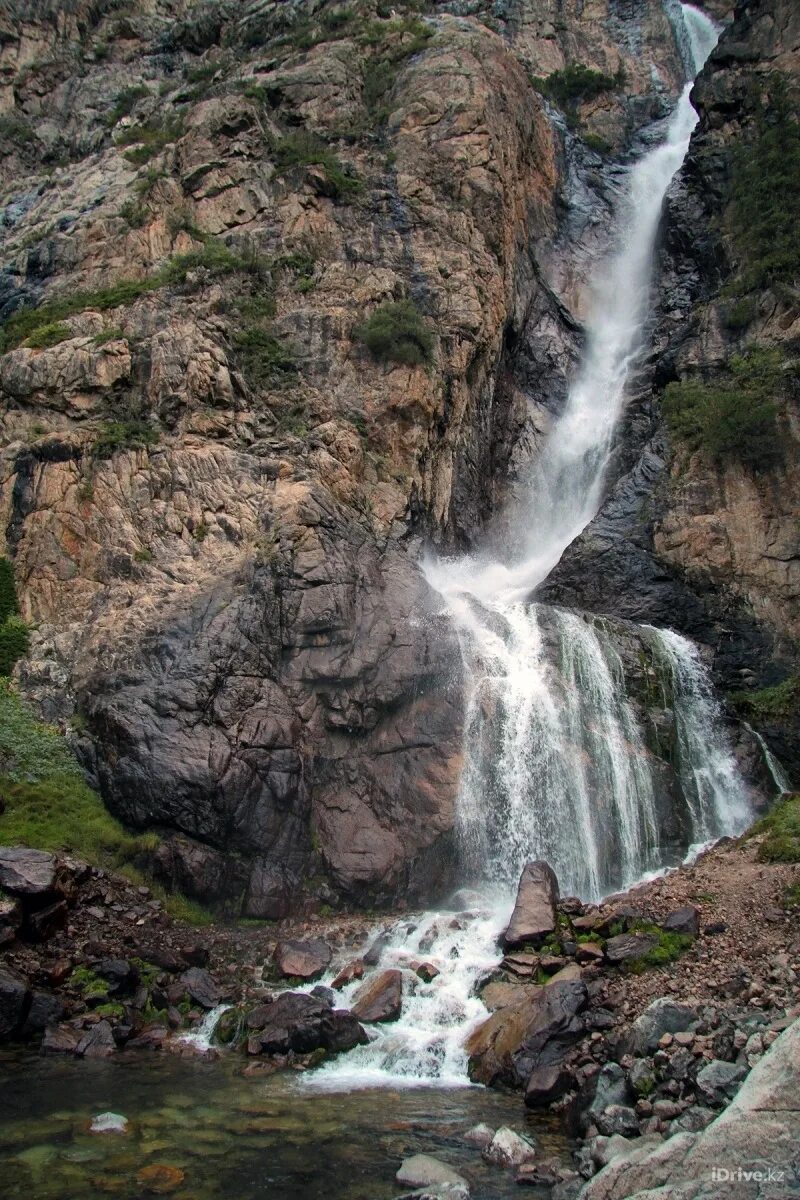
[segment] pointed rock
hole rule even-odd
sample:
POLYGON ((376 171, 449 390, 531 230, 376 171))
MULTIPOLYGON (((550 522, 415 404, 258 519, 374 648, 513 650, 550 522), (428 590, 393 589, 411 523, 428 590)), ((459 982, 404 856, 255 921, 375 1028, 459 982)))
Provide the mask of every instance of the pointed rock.
POLYGON ((393 1021, 399 1018, 402 1006, 402 975, 399 970, 391 969, 382 972, 366 981, 357 991, 352 1006, 352 1011, 359 1020, 372 1023, 393 1021))
POLYGON ((527 863, 521 874, 515 905, 510 922, 501 940, 506 950, 527 944, 540 945, 557 927, 557 906, 559 898, 558 880, 551 867, 544 860, 527 863))

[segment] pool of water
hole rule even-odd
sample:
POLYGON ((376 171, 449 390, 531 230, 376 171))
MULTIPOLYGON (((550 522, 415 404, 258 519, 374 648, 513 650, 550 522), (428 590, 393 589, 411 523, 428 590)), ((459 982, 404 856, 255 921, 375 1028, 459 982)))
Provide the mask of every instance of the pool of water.
POLYGON ((178 1200, 256 1200, 266 1196, 274 1200, 387 1200, 405 1190, 393 1178, 404 1156, 427 1152, 454 1166, 469 1179, 475 1200, 495 1200, 520 1195, 513 1173, 483 1163, 478 1150, 463 1143, 463 1134, 481 1120, 494 1127, 504 1124, 533 1135, 541 1155, 568 1159, 568 1146, 557 1125, 526 1114, 521 1098, 479 1088, 423 1088, 320 1092, 295 1075, 243 1076, 243 1060, 234 1054, 215 1060, 185 1059, 163 1054, 94 1062, 7 1053, 0 1061, 0 1175, 4 1200, 90 1200, 111 1195, 126 1198, 168 1193, 178 1200), (89 1133, 91 1118, 107 1110, 124 1115, 130 1122, 125 1135, 89 1133))

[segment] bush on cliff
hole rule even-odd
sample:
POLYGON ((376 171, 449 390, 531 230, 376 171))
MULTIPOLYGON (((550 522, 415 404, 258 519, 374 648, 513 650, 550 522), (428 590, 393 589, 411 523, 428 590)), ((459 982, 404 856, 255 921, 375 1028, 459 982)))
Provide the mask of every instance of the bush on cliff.
POLYGON ((717 463, 738 461, 753 469, 765 469, 778 465, 783 455, 778 433, 776 397, 798 381, 796 372, 788 367, 780 350, 755 348, 730 359, 726 368, 709 382, 693 378, 669 384, 664 393, 663 411, 672 434, 691 450, 703 449, 717 463))
POLYGON ((547 77, 534 77, 532 81, 536 90, 554 101, 562 108, 571 108, 578 104, 592 100, 605 92, 619 89, 625 85, 625 73, 622 67, 612 76, 592 69, 580 63, 570 63, 565 68, 553 72, 547 77))
POLYGON ((369 318, 355 329, 354 337, 365 345, 376 359, 396 362, 407 365, 416 365, 430 362, 433 352, 433 337, 411 299, 382 305, 371 314, 369 318))
POLYGON ((800 124, 795 103, 790 96, 784 80, 774 75, 767 78, 768 100, 760 104, 752 134, 734 149, 727 221, 740 262, 740 272, 736 283, 744 290, 795 284, 800 277, 800 238, 796 235, 800 224, 800 124))
POLYGON ((10 675, 15 663, 27 651, 29 642, 29 630, 24 621, 20 619, 12 564, 6 557, 0 557, 0 678, 10 675))

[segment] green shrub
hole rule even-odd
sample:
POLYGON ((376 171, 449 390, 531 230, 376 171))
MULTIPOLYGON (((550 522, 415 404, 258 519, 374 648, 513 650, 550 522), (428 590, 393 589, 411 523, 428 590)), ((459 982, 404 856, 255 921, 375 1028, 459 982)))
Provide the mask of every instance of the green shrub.
POLYGON ((563 107, 573 107, 578 104, 589 101, 606 92, 621 89, 626 83, 624 69, 620 68, 613 76, 589 68, 582 64, 572 63, 544 78, 535 76, 531 81, 537 90, 563 107))
POLYGON ((30 348, 42 349, 54 346, 73 336, 71 330, 65 323, 54 322, 39 326, 27 338, 25 344, 30 348))
POLYGON ((411 299, 384 304, 374 311, 366 321, 355 328, 354 337, 365 345, 376 359, 414 365, 430 362, 433 351, 433 337, 411 299))
POLYGON ((130 419, 131 420, 103 422, 95 435, 92 448, 93 457, 99 460, 111 458, 118 451, 150 448, 158 443, 160 436, 157 430, 142 420, 130 419))
POLYGON ((15 110, 0 116, 0 147, 4 144, 12 148, 27 146, 35 135, 29 121, 15 110))
POLYGON ((800 124, 797 117, 797 106, 780 76, 772 75, 765 81, 769 94, 767 101, 759 105, 752 133, 733 152, 729 200, 726 219, 740 262, 738 283, 744 291, 796 283, 800 275, 800 240, 796 234, 800 224, 800 124))
POLYGON ((586 132, 582 136, 584 142, 587 147, 594 152, 604 157, 610 154, 613 149, 613 144, 601 135, 591 132, 586 132))
POLYGON ((115 144, 119 147, 130 146, 136 147, 125 153, 125 157, 131 164, 138 165, 147 162, 167 146, 175 142, 182 136, 184 128, 183 117, 176 115, 151 117, 147 122, 132 126, 122 131, 115 144))
POLYGON ((283 175, 304 166, 317 165, 323 167, 336 198, 348 198, 359 192, 363 186, 357 176, 348 173, 338 157, 324 141, 311 132, 302 130, 287 134, 273 144, 273 152, 277 174, 283 175))
POLYGON ((758 859, 763 862, 780 862, 793 863, 800 862, 800 794, 785 794, 778 799, 769 813, 752 827, 750 835, 767 835, 758 850, 758 859))
POLYGON ((297 366, 291 353, 269 329, 261 324, 245 324, 234 331, 232 340, 243 372, 251 386, 258 388, 268 385, 297 371, 297 366))
POLYGON ((739 713, 760 722, 785 719, 794 715, 800 705, 800 677, 792 676, 775 685, 752 692, 736 692, 729 695, 730 702, 739 713))
POLYGON ((149 95, 148 89, 143 85, 135 85, 124 89, 117 94, 112 108, 105 120, 106 127, 113 128, 124 117, 130 115, 139 99, 149 95))
POLYGON ((0 556, 0 625, 10 616, 16 615, 19 611, 13 567, 8 558, 0 556))
POLYGON ((132 198, 122 204, 119 210, 119 216, 132 228, 142 228, 148 221, 149 211, 146 205, 139 199, 132 198))
POLYGON ((712 382, 690 379, 668 385, 664 393, 663 411, 670 429, 675 437, 693 450, 702 448, 716 462, 738 461, 752 468, 769 468, 781 461, 782 449, 778 435, 776 398, 789 382, 796 381, 796 373, 784 371, 784 358, 780 350, 753 349, 731 358, 726 369, 712 382))
POLYGON ((13 615, 6 618, 0 627, 0 676, 9 676, 16 662, 26 653, 29 645, 30 635, 28 627, 20 617, 13 615))

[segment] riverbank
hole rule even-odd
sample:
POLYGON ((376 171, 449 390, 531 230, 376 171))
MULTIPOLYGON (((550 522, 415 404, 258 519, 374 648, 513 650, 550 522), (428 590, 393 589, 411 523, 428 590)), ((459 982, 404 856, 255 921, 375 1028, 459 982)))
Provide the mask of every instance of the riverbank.
MULTIPOLYGON (((508 1177, 569 1196, 629 1142, 661 1140, 701 1130, 714 1121, 783 1030, 800 1016, 800 940, 796 928, 799 869, 795 862, 764 862, 767 832, 720 844, 694 862, 593 907, 567 897, 557 901, 550 933, 508 948, 477 986, 490 1015, 471 1035, 469 1070, 474 1080, 525 1090, 525 1104, 511 1096, 502 1121, 537 1143, 539 1125, 556 1122, 577 1152, 547 1157, 540 1146, 529 1162, 515 1162, 508 1177)), ((428 957, 389 962, 387 947, 425 925, 414 916, 347 914, 276 924, 190 926, 171 917, 146 888, 69 859, 0 853, 3 888, 0 1014, 3 1036, 44 1057, 142 1062, 172 1051, 197 1059, 197 1048, 179 1040, 215 1009, 229 1004, 216 1030, 225 1069, 264 1085, 268 1079, 307 1080, 306 1095, 319 1098, 313 1068, 392 1028, 416 990, 449 970, 433 943, 428 957)), ((472 913, 467 909, 448 918, 468 941, 472 913)), ((473 1176, 459 1153, 457 1165, 468 1182, 473 1176)), ((482 1162, 481 1147, 473 1147, 474 1166, 482 1162)))

